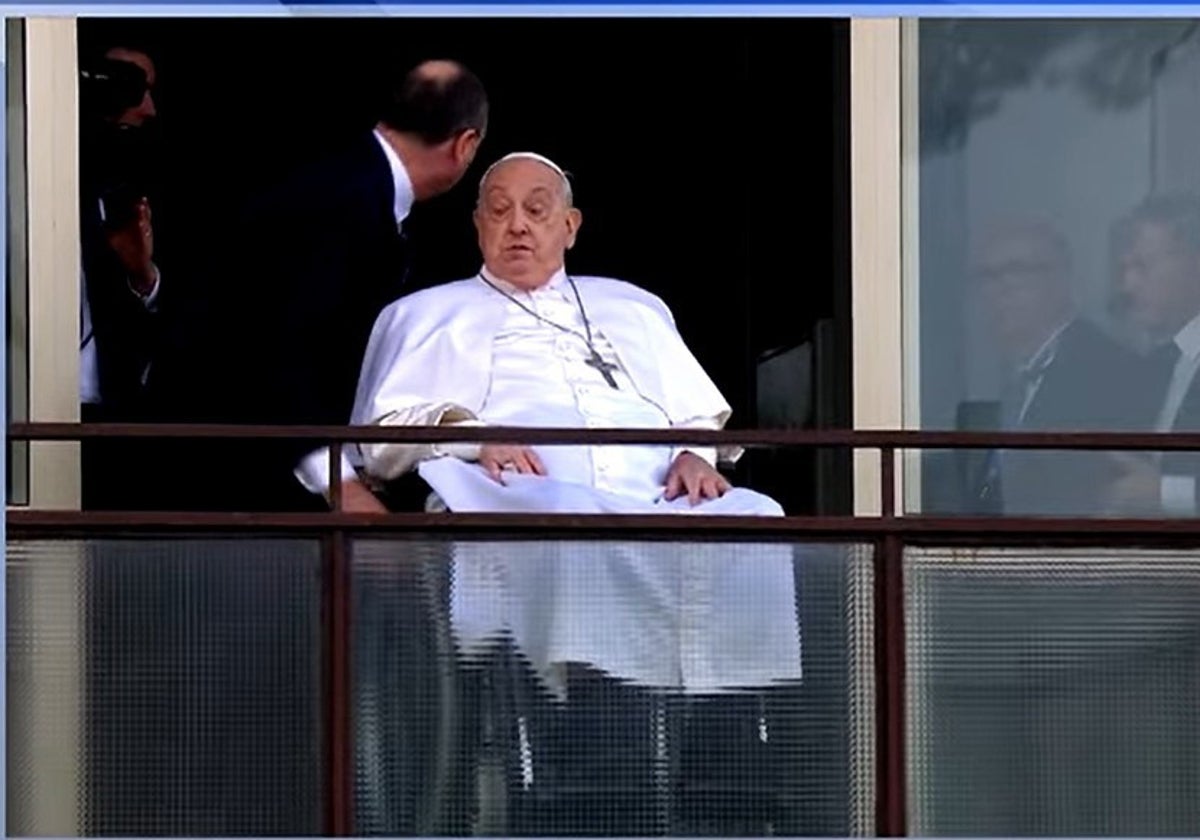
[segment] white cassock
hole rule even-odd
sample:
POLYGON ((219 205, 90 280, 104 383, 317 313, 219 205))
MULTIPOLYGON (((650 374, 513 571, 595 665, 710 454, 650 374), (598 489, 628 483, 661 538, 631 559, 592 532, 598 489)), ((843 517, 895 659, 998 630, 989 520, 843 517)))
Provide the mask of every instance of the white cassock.
MULTIPOLYGON (((722 428, 731 408, 685 345, 664 302, 631 284, 607 278, 574 277, 596 350, 615 365, 616 390, 588 363, 587 329, 570 283, 561 271, 545 286, 528 293, 486 275, 525 307, 476 277, 415 293, 390 304, 377 319, 364 360, 352 423, 391 425, 485 424, 494 426, 584 428, 722 428)), ((455 544, 452 620, 460 647, 467 656, 503 635, 511 638, 553 689, 558 664, 582 662, 641 685, 708 693, 800 678, 800 646, 792 546, 760 543, 669 543, 591 541, 465 542, 455 544)), ((664 446, 536 446, 548 476, 505 474, 505 485, 496 484, 472 458, 478 447, 378 443, 361 445, 362 466, 374 477, 387 481, 415 468, 452 512, 667 513, 722 515, 783 515, 775 500, 741 487, 692 508, 686 498, 664 502, 665 475, 680 449, 664 446)), ((714 464, 716 450, 690 449, 714 464)), ((720 454, 736 459, 738 449, 720 454)))

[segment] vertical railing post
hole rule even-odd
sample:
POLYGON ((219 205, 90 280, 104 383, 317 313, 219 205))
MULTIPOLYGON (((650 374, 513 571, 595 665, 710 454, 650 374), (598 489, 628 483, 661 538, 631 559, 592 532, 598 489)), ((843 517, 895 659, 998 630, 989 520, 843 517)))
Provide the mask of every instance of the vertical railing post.
POLYGON ((343 448, 343 441, 334 441, 329 449, 328 469, 329 481, 329 501, 332 508, 335 512, 342 512, 342 489, 340 477, 341 473, 341 459, 343 448))
POLYGON ((876 835, 884 837, 904 836, 906 832, 905 697, 905 643, 903 569, 903 547, 900 536, 896 530, 895 483, 895 448, 881 447, 881 516, 887 529, 876 545, 874 561, 874 594, 876 685, 876 835))
POLYGON ((881 503, 880 508, 882 517, 886 520, 892 519, 896 514, 895 497, 895 449, 891 446, 883 446, 880 451, 881 479, 880 491, 881 503))
MULTIPOLYGON (((350 704, 351 700, 351 588, 348 537, 343 529, 334 529, 325 538, 324 612, 326 633, 326 696, 327 794, 326 833, 330 836, 349 836, 353 834, 353 814, 354 754, 350 704)), ((340 479, 341 442, 334 442, 330 449, 330 500, 335 514, 342 510, 340 479)))

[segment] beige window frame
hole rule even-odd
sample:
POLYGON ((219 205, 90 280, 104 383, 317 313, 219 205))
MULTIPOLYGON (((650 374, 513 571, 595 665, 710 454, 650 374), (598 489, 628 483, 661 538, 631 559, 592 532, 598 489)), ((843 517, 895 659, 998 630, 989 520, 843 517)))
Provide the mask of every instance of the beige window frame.
MULTIPOLYGON (((80 256, 78 206, 77 65, 75 19, 42 17, 24 20, 25 179, 17 188, 25 190, 25 241, 9 244, 16 252, 24 248, 26 284, 27 417, 31 421, 77 422, 79 418, 79 288, 80 256)), ((40 442, 28 447, 28 500, 30 507, 77 510, 80 504, 79 445, 71 442, 40 442)))
MULTIPOLYGON (((903 306, 914 304, 902 294, 902 242, 903 201, 902 132, 901 21, 897 18, 864 18, 851 21, 851 175, 852 383, 854 428, 860 430, 890 430, 904 427, 905 372, 917 369, 904 363, 903 306)), ((855 454, 854 485, 855 514, 878 515, 880 508, 879 454, 865 451, 855 454)), ((904 486, 913 459, 905 452, 906 469, 896 471, 896 500, 905 499, 904 486)))

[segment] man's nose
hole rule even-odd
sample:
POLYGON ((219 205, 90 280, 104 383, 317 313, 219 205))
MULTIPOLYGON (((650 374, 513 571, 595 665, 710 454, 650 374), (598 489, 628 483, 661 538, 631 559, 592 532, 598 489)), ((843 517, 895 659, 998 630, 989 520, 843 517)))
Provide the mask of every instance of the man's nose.
POLYGON ((146 92, 139 108, 144 117, 157 117, 156 106, 152 96, 149 92, 146 92))
POLYGON ((527 232, 529 228, 528 221, 524 213, 518 210, 509 215, 509 230, 515 233, 522 233, 527 232))

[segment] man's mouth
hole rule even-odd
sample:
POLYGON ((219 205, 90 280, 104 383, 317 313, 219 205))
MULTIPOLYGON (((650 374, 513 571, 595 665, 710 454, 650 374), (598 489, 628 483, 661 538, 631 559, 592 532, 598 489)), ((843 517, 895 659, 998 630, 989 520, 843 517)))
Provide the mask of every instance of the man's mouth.
POLYGON ((530 246, 521 244, 516 244, 512 245, 506 246, 505 251, 508 253, 531 253, 532 249, 530 246))

